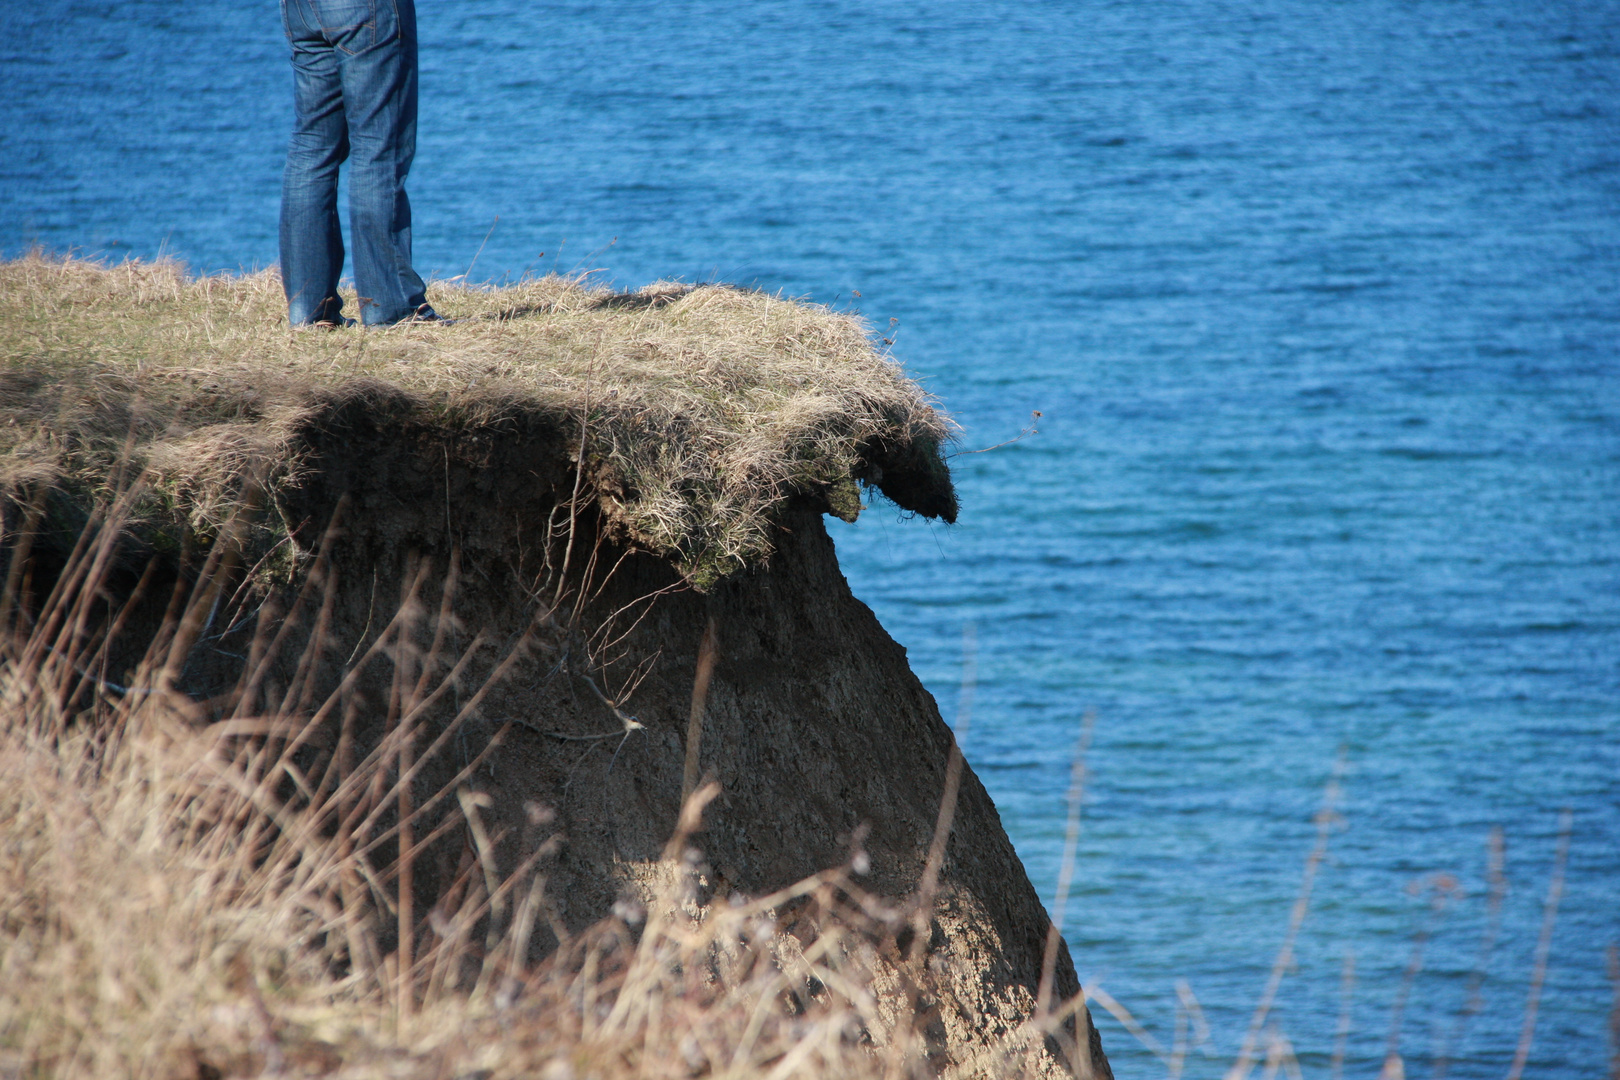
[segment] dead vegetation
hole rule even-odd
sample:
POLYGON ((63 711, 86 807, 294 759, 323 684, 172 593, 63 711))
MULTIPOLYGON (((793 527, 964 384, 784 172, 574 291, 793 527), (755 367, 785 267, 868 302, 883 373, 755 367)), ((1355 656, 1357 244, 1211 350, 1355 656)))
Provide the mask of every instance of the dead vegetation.
POLYGON ((954 429, 923 391, 873 345, 861 319, 814 305, 729 287, 658 283, 631 295, 556 275, 493 291, 434 286, 433 303, 461 321, 454 325, 326 332, 289 330, 275 273, 188 278, 177 264, 128 262, 114 266, 34 255, 0 265, 0 486, 10 493, 49 485, 59 494, 50 515, 75 528, 97 498, 108 500, 125 467, 149 470, 154 491, 135 518, 161 544, 180 520, 205 532, 232 518, 254 470, 268 465, 269 496, 297 476, 299 435, 336 401, 403 393, 417 417, 448 432, 479 432, 538 419, 559 431, 592 496, 631 542, 671 560, 700 587, 768 555, 771 514, 788 498, 805 495, 850 520, 861 510, 860 483, 876 487, 908 510, 953 521, 957 506, 941 450, 954 429))
MULTIPOLYGON (((936 1075, 927 1028, 934 1021, 926 971, 893 962, 934 901, 926 888, 910 908, 879 900, 860 889, 864 853, 767 897, 710 896, 702 854, 688 842, 713 787, 694 793, 664 853, 664 885, 646 905, 628 897, 614 916, 576 935, 554 922, 560 947, 537 963, 529 948, 536 926, 549 918, 545 865, 557 842, 543 843, 510 874, 496 868, 478 764, 501 744, 499 733, 446 783, 426 791, 420 781, 505 666, 478 685, 457 686, 462 657, 442 653, 431 609, 410 595, 349 672, 391 664, 397 689, 386 736, 364 753, 347 739, 346 686, 309 698, 293 681, 274 703, 262 690, 284 620, 262 622, 234 691, 201 703, 173 689, 220 584, 209 571, 180 581, 143 660, 121 685, 107 679, 107 657, 127 623, 104 599, 130 499, 106 509, 41 602, 0 604, 0 1075, 26 1077, 607 1077, 916 1077, 936 1075), (412 869, 431 844, 461 848, 459 870, 423 896, 412 869), (454 686, 467 696, 450 724, 418 727, 415 719, 454 686)), ((1085 999, 1039 1009, 987 1056, 950 1066, 951 1074, 1008 1077, 1046 1074, 1049 1045, 1086 1064, 1069 1040, 1085 999)))

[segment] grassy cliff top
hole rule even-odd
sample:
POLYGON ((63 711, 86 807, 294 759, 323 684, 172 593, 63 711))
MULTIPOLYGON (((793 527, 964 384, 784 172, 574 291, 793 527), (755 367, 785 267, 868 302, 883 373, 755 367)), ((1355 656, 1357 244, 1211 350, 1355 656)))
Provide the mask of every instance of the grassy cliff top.
POLYGON ((605 508, 637 543, 669 557, 690 575, 721 576, 768 554, 772 511, 793 495, 810 495, 849 520, 861 509, 857 481, 876 486, 905 509, 954 521, 957 503, 941 450, 954 429, 919 386, 874 345, 862 319, 815 305, 730 287, 658 283, 628 295, 556 275, 497 290, 433 286, 433 304, 459 323, 329 331, 289 329, 276 273, 191 278, 172 262, 115 264, 33 256, 0 264, 0 489, 14 497, 48 486, 82 504, 105 493, 123 458, 144 469, 172 512, 205 527, 227 517, 249 471, 283 483, 300 467, 294 433, 335 402, 370 393, 407 396, 415 413, 448 431, 496 428, 515 417, 550 421, 582 459, 605 508))

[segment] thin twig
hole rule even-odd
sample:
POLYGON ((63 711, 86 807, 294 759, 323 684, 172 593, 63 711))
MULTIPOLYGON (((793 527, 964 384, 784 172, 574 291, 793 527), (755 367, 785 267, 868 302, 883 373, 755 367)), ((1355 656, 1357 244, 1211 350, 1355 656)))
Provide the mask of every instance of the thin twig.
POLYGON ((1404 1075, 1404 1065, 1399 1056, 1399 1044, 1406 1005, 1418 974, 1422 970, 1424 952, 1428 941, 1441 920, 1449 900, 1461 892, 1456 879, 1448 874, 1437 874, 1425 879, 1413 882, 1409 890, 1418 895, 1427 890, 1432 894, 1429 912, 1414 937, 1412 952, 1406 967, 1392 1008, 1390 1030, 1387 1038, 1383 1069, 1383 1076, 1404 1075))
POLYGON ((992 446, 976 450, 957 452, 947 456, 950 458, 990 452, 1018 442, 1030 436, 1038 434, 1037 424, 1043 416, 1042 410, 1032 410, 1031 415, 1031 420, 1017 435, 1010 439, 992 446))
POLYGON ((971 720, 971 706, 976 684, 977 650, 976 629, 973 623, 964 626, 963 669, 955 731, 951 740, 936 825, 917 892, 917 905, 914 914, 914 929, 921 947, 926 945, 938 883, 952 826, 959 790, 961 772, 964 764, 961 746, 971 720))
POLYGON ((1528 1061, 1532 1045, 1539 1007, 1540 995, 1547 970, 1555 921, 1564 886, 1566 865, 1571 841, 1573 816, 1572 809, 1566 808, 1561 812, 1555 862, 1544 907, 1543 923, 1537 945, 1522 1029, 1517 1049, 1506 1080, 1519 1080, 1528 1061))
POLYGON ((461 277, 461 281, 465 283, 470 277, 472 270, 499 221, 499 214, 495 215, 490 229, 481 243, 467 269, 461 277))
POLYGON ((1471 1018, 1483 1008, 1483 983, 1500 928, 1503 903, 1507 888, 1507 881, 1504 873, 1505 851, 1503 832, 1500 825, 1492 828, 1487 838, 1487 879, 1488 883, 1487 918, 1475 964, 1469 976, 1463 1006, 1449 1034, 1444 1037, 1435 1055, 1434 1080, 1444 1080, 1449 1068, 1451 1049, 1459 1044, 1471 1018))
POLYGON ((1620 946, 1611 941, 1607 949, 1607 973, 1613 988, 1613 997, 1608 1022, 1608 1033, 1610 1048, 1610 1057, 1608 1073, 1609 1080, 1620 1080, 1620 946))
POLYGON ((1068 796, 1068 814, 1063 853, 1053 913, 1049 921, 1036 1005, 1037 1013, 1050 1011, 1055 969, 1076 858, 1086 774, 1086 759, 1094 730, 1095 712, 1088 709, 1083 716, 1071 767, 1071 780, 1068 796))
POLYGON ((699 648, 690 709, 683 771, 682 800, 683 804, 696 789, 700 768, 700 752, 705 708, 715 659, 716 645, 716 621, 712 613, 706 621, 699 648))
POLYGON ((1254 1056, 1260 1037, 1283 978, 1293 962, 1295 941, 1308 912, 1311 893, 1317 871, 1326 854, 1331 829, 1341 820, 1334 808, 1340 795, 1340 782, 1347 760, 1346 752, 1341 750, 1325 792, 1321 808, 1315 817, 1317 828, 1317 840, 1307 859, 1299 892, 1294 903, 1284 941, 1279 950, 1236 1061, 1226 1075, 1224 1080, 1246 1080, 1254 1064, 1254 1056))
POLYGON ((1340 985, 1340 1010, 1336 1031, 1330 1070, 1331 1080, 1341 1080, 1349 1036, 1352 1029, 1354 991, 1356 983, 1356 957, 1353 949, 1347 949, 1344 956, 1340 985))

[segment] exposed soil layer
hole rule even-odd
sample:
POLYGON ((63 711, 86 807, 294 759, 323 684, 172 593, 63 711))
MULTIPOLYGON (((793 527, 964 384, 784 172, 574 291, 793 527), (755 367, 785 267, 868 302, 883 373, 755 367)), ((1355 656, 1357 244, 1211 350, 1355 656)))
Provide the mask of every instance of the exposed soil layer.
MULTIPOLYGON (((898 646, 846 585, 817 503, 799 498, 780 515, 769 563, 731 576, 703 594, 691 588, 665 559, 622 546, 608 518, 580 497, 570 550, 566 531, 575 476, 566 435, 542 423, 510 425, 501 436, 455 434, 351 408, 304 427, 302 483, 280 497, 288 521, 323 523, 340 514, 331 554, 330 656, 345 656, 377 637, 416 567, 431 566, 421 604, 438 609, 441 571, 455 558, 460 568, 453 599, 459 629, 448 637, 441 668, 479 631, 488 641, 457 692, 464 700, 526 631, 531 640, 488 693, 443 770, 470 759, 490 733, 509 723, 504 743, 477 775, 510 867, 553 832, 565 840, 546 869, 552 917, 574 931, 605 917, 620 898, 650 895, 659 860, 679 814, 699 646, 712 619, 717 649, 701 727, 699 769, 722 786, 696 842, 706 860, 710 895, 765 894, 848 858, 857 841, 871 860, 866 882, 874 893, 899 900, 916 890, 935 828, 953 737, 898 646), (535 806, 555 815, 537 826, 535 806)), ((968 1061, 1031 1014, 1049 921, 982 785, 968 768, 963 774, 931 937, 908 963, 925 966, 938 990, 940 1063, 968 1061)), ((1054 991, 1065 999, 1080 989, 1065 948, 1059 952, 1054 991)), ((379 676, 363 687, 379 717, 388 680, 379 676)), ((1110 1075, 1093 1031, 1094 1070, 1110 1075)), ((424 650, 431 635, 426 622, 415 635, 424 650)), ((311 547, 318 532, 307 526, 297 533, 311 547)), ((436 855, 448 873, 456 851, 436 855)))
MULTIPOLYGON (((289 480, 260 498, 259 516, 278 516, 297 551, 290 579, 257 578, 239 565, 182 673, 180 688, 201 702, 239 697, 244 661, 280 631, 280 650, 244 707, 248 713, 328 699, 361 657, 360 673, 311 755, 365 755, 396 723, 401 686, 418 682, 448 689, 419 719, 418 749, 463 717, 415 785, 423 799, 501 739, 464 784, 489 797, 485 815, 506 872, 554 836, 561 841, 543 864, 549 912, 531 947, 536 956, 612 913, 619 901, 650 899, 682 805, 699 649, 710 626, 715 646, 695 765, 722 788, 694 841, 704 862, 705 903, 772 892, 865 851, 864 884, 874 895, 902 903, 917 890, 934 833, 954 741, 932 698, 909 669, 905 653, 847 587, 822 518, 826 501, 800 494, 776 515, 769 560, 698 591, 668 558, 636 548, 611 514, 612 494, 579 473, 576 442, 550 418, 509 414, 488 426, 444 426, 411 399, 370 385, 309 408, 284 444, 299 464, 289 480)), ((937 1017, 927 1035, 938 1066, 969 1065, 1033 1012, 1049 921, 981 783, 964 767, 928 941, 900 939, 882 962, 893 983, 927 986, 937 1017)), ((131 617, 110 674, 124 679, 172 603, 170 587, 233 535, 229 527, 183 551, 157 554, 162 570, 131 617)), ((64 518, 52 497, 22 580, 43 593, 83 507, 64 518)), ((423 851, 416 878, 421 912, 465 861, 467 839, 458 831, 423 851)), ((1053 990, 1062 1001, 1080 990, 1068 952, 1059 948, 1053 990)), ((121 581, 131 586, 154 549, 134 542, 121 581)), ((27 503, 14 491, 5 532, 15 542, 27 503)), ((1094 1029, 1089 1030, 1093 1073, 1111 1076, 1094 1029)), ((1053 1042, 1052 1075, 1069 1072, 1053 1042)))

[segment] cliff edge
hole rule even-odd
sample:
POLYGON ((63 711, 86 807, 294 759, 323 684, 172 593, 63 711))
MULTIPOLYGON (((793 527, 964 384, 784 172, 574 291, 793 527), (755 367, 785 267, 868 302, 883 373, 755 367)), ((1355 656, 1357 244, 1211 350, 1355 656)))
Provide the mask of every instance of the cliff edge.
MULTIPOLYGON (((484 797, 499 862, 510 869, 556 838, 545 860, 549 912, 530 949, 538 957, 631 899, 656 894, 661 855, 697 776, 720 787, 693 842, 703 858, 701 907, 734 894, 765 895, 860 852, 864 888, 899 905, 915 894, 924 876, 953 752, 953 737, 898 646, 847 587, 821 514, 856 517, 864 484, 913 512, 954 521, 958 504, 941 453, 950 425, 851 315, 728 287, 659 284, 629 295, 553 278, 496 291, 460 291, 436 303, 468 319, 454 326, 298 334, 283 327, 274 276, 189 279, 164 264, 97 265, 32 258, 0 266, 0 474, 7 538, 30 534, 29 551, 7 546, 8 591, 43 591, 82 533, 122 496, 115 523, 124 536, 112 591, 134 598, 125 664, 164 626, 165 584, 218 574, 222 578, 178 686, 218 715, 341 697, 330 742, 309 755, 365 754, 406 723, 445 752, 421 771, 422 790, 470 776, 484 797), (432 678, 445 690, 401 711, 400 686, 432 678)), ((933 996, 928 1053, 936 1068, 968 1074, 1035 1009, 1049 921, 979 780, 964 767, 927 933, 896 941, 885 970, 917 972, 933 996)), ((1070 1063, 1054 1041, 1042 1072, 1112 1075, 1082 1006, 1078 1034, 1090 1060, 1070 1063)), ((449 840, 424 850, 415 888, 455 878, 464 850, 449 840)), ((1051 989, 1063 1001, 1080 993, 1067 948, 1059 946, 1051 989)))

